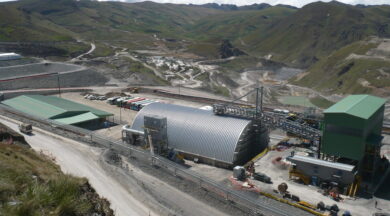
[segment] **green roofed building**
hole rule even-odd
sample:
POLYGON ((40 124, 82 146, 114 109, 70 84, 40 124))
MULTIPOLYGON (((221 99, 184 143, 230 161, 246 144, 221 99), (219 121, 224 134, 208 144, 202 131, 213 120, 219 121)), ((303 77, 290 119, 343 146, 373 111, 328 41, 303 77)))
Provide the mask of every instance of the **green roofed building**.
POLYGON ((53 96, 33 95, 23 95, 7 100, 3 101, 2 103, 19 111, 42 118, 54 120, 64 124, 75 125, 85 125, 88 123, 95 123, 104 120, 106 117, 114 115, 113 114, 71 101, 61 98, 53 96))
POLYGON ((360 167, 361 175, 366 177, 369 182, 376 166, 375 164, 379 156, 379 152, 382 138, 381 134, 383 125, 384 113, 386 100, 378 97, 367 95, 352 95, 345 98, 324 111, 324 120, 323 135, 321 145, 321 152, 324 156, 338 158, 345 161, 349 161, 354 163, 360 167))

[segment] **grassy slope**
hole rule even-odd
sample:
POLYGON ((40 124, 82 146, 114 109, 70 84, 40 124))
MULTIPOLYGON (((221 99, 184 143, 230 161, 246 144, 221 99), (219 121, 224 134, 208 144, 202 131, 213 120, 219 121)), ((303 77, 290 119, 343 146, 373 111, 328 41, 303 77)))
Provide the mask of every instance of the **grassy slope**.
POLYGON ((0 143, 0 215, 18 215, 22 216, 37 215, 88 215, 94 212, 113 214, 112 210, 110 210, 108 202, 99 199, 98 197, 90 187, 86 179, 82 179, 63 174, 58 166, 44 156, 36 153, 32 150, 25 147, 14 145, 7 145, 0 143))
POLYGON ((96 214, 110 216, 114 215, 109 206, 109 202, 100 198, 91 187, 86 179, 73 177, 69 175, 64 175, 58 166, 54 164, 52 160, 46 156, 34 152, 26 142, 23 136, 2 124, 0 124, 0 215, 24 216, 37 215, 72 215, 76 216, 96 214), (11 139, 13 144, 9 144, 11 139))
POLYGON ((251 47, 252 51, 261 54, 271 53, 274 54, 274 59, 298 66, 305 67, 309 66, 317 60, 346 45, 356 41, 361 40, 370 35, 376 35, 382 37, 390 37, 390 26, 385 24, 390 22, 390 17, 387 15, 390 11, 390 6, 382 6, 380 9, 376 8, 369 8, 363 9, 335 2, 326 3, 316 2, 306 6, 272 26, 263 31, 256 32, 244 38, 251 47))
POLYGON ((230 11, 203 18, 198 21, 193 25, 189 27, 190 32, 189 36, 194 38, 208 40, 215 38, 220 38, 234 40, 244 37, 252 32, 259 31, 263 30, 270 25, 272 25, 275 21, 290 15, 295 12, 295 9, 291 9, 282 7, 272 7, 266 9, 260 10, 238 11, 230 11))
MULTIPOLYGON (((84 1, 62 0, 24 0, 24 1, 0 3, 0 41, 60 42, 65 43, 79 39, 83 39, 87 41, 96 41, 103 40, 112 42, 116 44, 124 44, 125 47, 134 48, 144 48, 152 45, 152 35, 156 34, 161 37, 171 37, 180 38, 185 32, 184 26, 188 25, 205 16, 222 12, 216 10, 182 5, 159 4, 150 2, 146 2, 134 4, 129 4, 117 2, 100 2, 84 1)), ((84 49, 84 47, 78 48, 67 44, 60 47, 72 49, 67 51, 71 52, 78 49, 84 49)))
POLYGON ((249 44, 248 46, 243 38, 256 31, 262 31, 279 20, 295 12, 295 9, 279 7, 266 8, 268 9, 258 10, 230 11, 226 11, 223 13, 207 16, 197 21, 193 24, 186 26, 187 30, 188 30, 185 36, 197 42, 189 47, 188 51, 203 56, 210 58, 219 58, 218 49, 222 39, 228 39, 232 41, 235 46, 246 51, 250 51, 249 44))
POLYGON ((373 87, 382 88, 390 86, 390 80, 387 78, 380 78, 384 76, 379 72, 381 71, 389 74, 390 62, 379 59, 345 59, 352 54, 356 54, 360 55, 364 54, 369 50, 378 46, 378 44, 366 41, 360 41, 344 47, 318 62, 308 69, 308 74, 301 79, 292 81, 296 84, 306 86, 331 93, 369 93, 374 89, 369 87, 364 87, 358 82, 362 79, 367 80, 373 87))
POLYGON ((390 7, 386 6, 367 8, 359 8, 334 2, 328 3, 316 3, 310 4, 298 10, 279 6, 258 10, 225 11, 187 5, 159 4, 151 2, 133 3, 80 1, 64 0, 25 0, 23 1, 0 4, 0 39, 4 41, 11 40, 28 40, 61 41, 82 38, 89 40, 102 40, 119 41, 132 47, 136 47, 135 40, 139 40, 143 44, 150 45, 151 37, 155 34, 160 37, 192 40, 195 44, 188 48, 198 54, 213 58, 217 57, 215 48, 221 40, 226 38, 232 40, 235 45, 247 52, 257 56, 272 53, 275 59, 298 66, 310 66, 315 60, 328 55, 333 51, 355 41, 361 40, 369 35, 376 35, 382 37, 390 36, 390 26, 386 25, 390 20, 387 14, 390 12, 390 7))
MULTIPOLYGON (((312 3, 300 9, 292 9, 284 7, 273 7, 261 10, 226 11, 185 5, 161 4, 150 2, 130 4, 118 2, 96 2, 84 0, 79 1, 67 0, 26 0, 0 4, 0 41, 70 41, 81 38, 90 41, 96 41, 98 46, 96 55, 101 56, 112 54, 112 50, 104 45, 100 46, 104 41, 133 49, 155 48, 153 35, 164 38, 186 39, 189 45, 187 51, 209 58, 218 58, 218 47, 222 39, 230 39, 235 46, 254 56, 262 56, 269 53, 273 54, 273 60, 300 67, 310 67, 309 73, 314 73, 295 83, 333 92, 369 92, 371 88, 361 88, 356 83, 357 78, 361 77, 378 87, 389 85, 387 80, 373 80, 379 76, 377 69, 381 67, 388 67, 387 63, 377 60, 365 60, 342 62, 334 60, 344 52, 349 53, 348 49, 354 49, 354 45, 348 45, 372 35, 383 37, 390 37, 390 16, 390 6, 378 6, 366 8, 360 8, 335 2, 326 3, 320 2, 312 3), (334 76, 340 68, 353 62, 351 71, 341 76, 334 76), (339 53, 329 57, 336 49, 339 53), (317 81, 321 76, 322 84, 317 81), (369 69, 371 73, 363 73, 369 69), (342 81, 342 85, 336 83, 342 81)), ((79 53, 88 48, 75 44, 55 45, 61 46, 70 53, 79 53)), ((234 68, 237 65, 225 65, 234 68)))

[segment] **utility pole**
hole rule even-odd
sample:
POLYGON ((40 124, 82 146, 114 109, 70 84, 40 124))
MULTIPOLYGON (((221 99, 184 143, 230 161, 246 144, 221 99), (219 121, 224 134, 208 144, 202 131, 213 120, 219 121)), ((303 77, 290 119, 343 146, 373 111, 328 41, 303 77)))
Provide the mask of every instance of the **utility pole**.
POLYGON ((260 112, 262 116, 263 110, 263 99, 264 91, 264 87, 262 87, 264 86, 260 87, 260 92, 261 90, 260 95, 260 112))
POLYGON ((122 105, 122 101, 120 101, 120 119, 119 124, 121 124, 121 111, 122 105))
POLYGON ((258 107, 258 87, 256 87, 256 91, 255 102, 255 117, 257 120, 258 116, 258 110, 259 112, 258 107))
POLYGON ((58 71, 57 76, 58 91, 59 97, 61 97, 61 93, 60 82, 60 74, 58 71))

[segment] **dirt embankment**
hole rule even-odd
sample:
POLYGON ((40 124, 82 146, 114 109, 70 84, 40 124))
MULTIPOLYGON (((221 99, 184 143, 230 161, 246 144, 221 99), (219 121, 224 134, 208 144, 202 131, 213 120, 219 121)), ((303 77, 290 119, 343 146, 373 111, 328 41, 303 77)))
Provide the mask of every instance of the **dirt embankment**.
POLYGON ((63 215, 86 216, 114 216, 114 211, 110 208, 110 204, 106 199, 99 197, 95 190, 85 178, 78 178, 62 173, 60 167, 54 163, 55 159, 42 153, 38 153, 31 149, 24 137, 8 127, 0 123, 0 206, 0 215, 63 215))
POLYGON ((22 145, 30 148, 30 146, 26 141, 24 137, 20 134, 9 128, 1 123, 0 124, 0 143, 7 144, 11 145, 12 144, 22 145))

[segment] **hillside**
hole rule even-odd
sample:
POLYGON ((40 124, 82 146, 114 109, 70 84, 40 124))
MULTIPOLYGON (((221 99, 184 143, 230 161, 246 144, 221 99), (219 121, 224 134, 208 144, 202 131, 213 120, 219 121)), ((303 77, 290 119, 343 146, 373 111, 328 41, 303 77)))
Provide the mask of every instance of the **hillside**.
POLYGON ((366 40, 356 42, 346 46, 336 51, 329 56, 322 59, 307 70, 305 74, 299 76, 292 80, 294 84, 310 87, 329 94, 338 93, 369 93, 386 97, 390 96, 390 39, 371 38, 366 40))
MULTIPOLYGON (((16 137, 23 137, 3 125, 0 125, 0 210, 0 215, 30 216, 37 215, 52 215, 57 216, 64 215, 85 216, 100 215, 113 216, 114 214, 108 201, 99 197, 95 192, 86 179, 77 178, 63 174, 58 166, 53 163, 52 159, 37 153, 23 145, 10 144, 9 136, 16 137)), ((15 142, 20 143, 24 143, 24 139, 15 142)))
MULTIPOLYGON (((83 0, 20 0, 20 1, 0 3, 0 51, 16 51, 28 56, 51 57, 68 60, 88 51, 93 43, 97 49, 87 56, 84 65, 95 66, 106 74, 107 68, 99 68, 101 64, 109 67, 114 77, 126 80, 131 76, 139 74, 152 74, 122 62, 119 68, 113 64, 120 51, 124 56, 131 55, 138 56, 140 61, 145 61, 153 56, 171 56, 178 60, 203 61, 218 61, 223 57, 232 56, 221 54, 221 47, 227 39, 232 44, 231 49, 240 50, 248 56, 229 63, 229 68, 216 65, 215 71, 200 69, 189 72, 198 77, 197 71, 216 74, 214 85, 218 87, 226 85, 225 81, 219 82, 216 76, 224 76, 223 80, 235 80, 246 69, 259 69, 263 59, 269 60, 283 66, 307 70, 307 76, 293 83, 316 88, 330 93, 375 92, 367 82, 373 83, 370 77, 361 78, 359 82, 364 84, 363 88, 348 84, 351 80, 342 81, 343 85, 335 86, 332 76, 346 61, 329 57, 346 52, 348 46, 360 41, 367 41, 370 37, 390 38, 390 6, 373 6, 367 7, 347 5, 334 1, 327 3, 317 2, 298 8, 281 5, 273 6, 261 4, 239 7, 232 5, 218 5, 214 4, 196 5, 162 4, 151 2, 132 3, 83 0), (317 84, 317 78, 324 75, 330 79, 322 84, 317 84), (244 66, 240 63, 242 59, 246 59, 244 66), (320 67, 327 64, 327 71, 320 67)), ((387 68, 387 60, 349 59, 347 65, 353 61, 354 67, 346 71, 343 78, 352 73, 363 75, 361 70, 378 71, 377 64, 387 68)), ((194 80, 189 80, 197 87, 211 85, 194 80)), ((172 73, 164 68, 156 68, 156 65, 148 65, 163 73, 172 73)), ((152 76, 152 84, 158 84, 164 81, 152 76)), ((186 80, 186 76, 170 75, 171 79, 182 79, 186 80)), ((386 83, 381 82, 374 88, 378 89, 386 83)), ((375 72, 365 76, 376 76, 375 72)), ((201 79, 208 75, 202 74, 201 79)))
MULTIPOLYGON (((300 9, 284 6, 255 5, 233 9, 231 5, 222 5, 208 4, 199 6, 195 5, 161 4, 150 2, 133 3, 60 0, 21 0, 23 1, 0 3, 0 41, 75 41, 80 39, 90 41, 108 41, 113 44, 121 43, 130 48, 144 49, 154 45, 154 37, 165 38, 171 38, 177 40, 187 39, 192 47, 199 45, 205 49, 212 49, 212 45, 225 39, 231 40, 235 46, 252 55, 261 56, 272 54, 274 60, 283 62, 298 67, 308 67, 323 57, 344 46, 372 35, 380 37, 390 37, 390 17, 386 14, 390 13, 390 6, 358 7, 335 2, 325 3, 319 2, 310 4, 300 9)), ((179 43, 172 47, 182 48, 179 43)), ((65 47, 64 49, 78 49, 65 47)))
POLYGON ((262 54, 272 54, 274 60, 276 60, 300 67, 307 67, 336 50, 353 42, 364 39, 368 36, 375 35, 381 37, 390 37, 390 17, 385 14, 390 14, 390 6, 382 6, 365 8, 361 8, 336 2, 325 3, 321 2, 317 2, 305 6, 289 16, 279 21, 276 25, 272 25, 265 29, 261 29, 249 35, 243 39, 252 52, 262 54))
POLYGON ((182 5, 164 4, 159 4, 151 2, 136 3, 132 4, 117 2, 105 2, 62 0, 58 1, 50 0, 23 0, 23 1, 3 3, 0 4, 1 18, 0 24, 2 31, 2 40, 43 41, 58 41, 71 40, 79 37, 92 40, 111 39, 124 39, 133 32, 150 33, 160 33, 164 35, 176 35, 184 31, 183 26, 192 23, 196 20, 208 15, 218 13, 217 10, 182 5))

